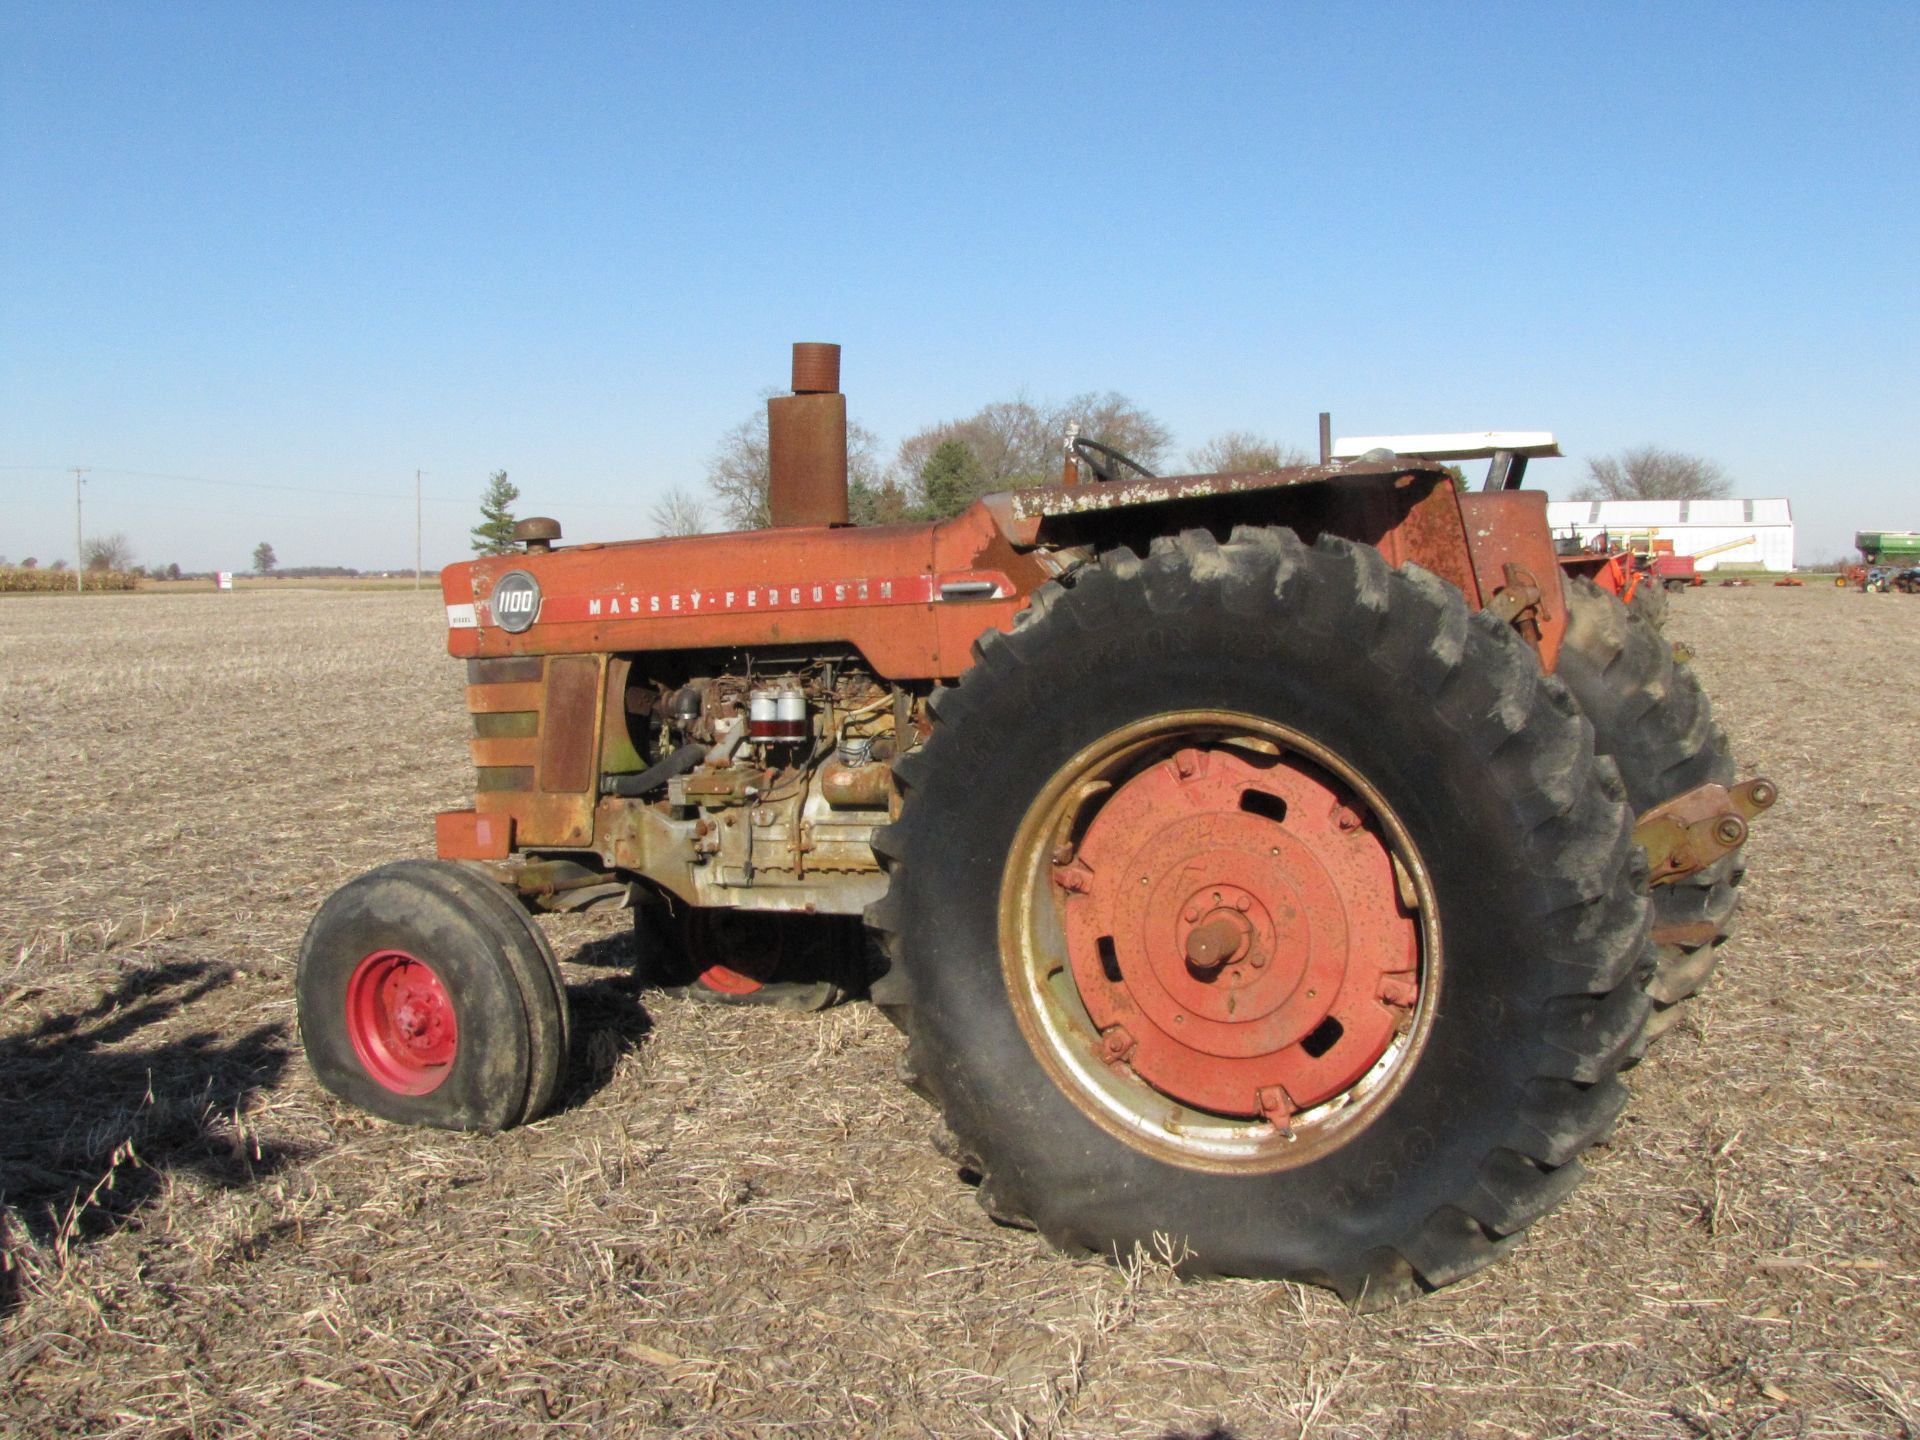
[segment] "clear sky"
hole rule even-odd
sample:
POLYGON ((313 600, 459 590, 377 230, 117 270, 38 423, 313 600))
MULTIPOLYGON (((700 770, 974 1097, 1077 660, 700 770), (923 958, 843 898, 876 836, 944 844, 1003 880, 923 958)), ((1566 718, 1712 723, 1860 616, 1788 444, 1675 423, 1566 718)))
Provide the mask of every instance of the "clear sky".
POLYGON ((1023 389, 1037 399, 1118 388, 1168 423, 1182 447, 1243 427, 1311 447, 1322 408, 1342 434, 1547 427, 1573 455, 1530 472, 1560 495, 1584 477, 1583 457, 1649 441, 1719 459, 1742 495, 1792 498, 1804 563, 1840 553, 1859 527, 1920 528, 1913 421, 1920 325, 1920 7, 1908 4, 478 5, 0 3, 0 555, 72 556, 72 465, 88 466, 88 532, 125 532, 143 562, 242 568, 262 538, 289 564, 411 565, 414 469, 425 469, 427 565, 461 559, 487 472, 509 469, 526 512, 557 515, 571 540, 639 535, 666 486, 698 486, 718 436, 785 380, 791 340, 841 341, 851 411, 885 441, 1023 389))

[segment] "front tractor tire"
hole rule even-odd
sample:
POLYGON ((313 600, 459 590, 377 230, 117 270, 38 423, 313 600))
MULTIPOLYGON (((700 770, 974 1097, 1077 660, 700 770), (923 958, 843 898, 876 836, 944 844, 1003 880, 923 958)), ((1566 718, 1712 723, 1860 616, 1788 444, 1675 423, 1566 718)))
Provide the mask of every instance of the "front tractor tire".
POLYGON ((1424 570, 1391 571, 1376 551, 1327 538, 1308 549, 1289 531, 1242 528, 1224 545, 1202 531, 1156 542, 1146 559, 1118 550, 1040 592, 1012 634, 988 633, 960 685, 938 693, 930 741, 898 768, 905 809, 878 844, 892 874, 889 896, 868 913, 901 974, 889 985, 909 1038, 903 1073, 938 1105, 991 1214, 1035 1227, 1060 1247, 1118 1254, 1171 1243, 1190 1272, 1310 1280, 1370 1307, 1451 1282, 1489 1262, 1578 1183, 1581 1153, 1607 1132, 1626 1100, 1617 1072, 1645 1021, 1648 917, 1622 789, 1571 699, 1511 631, 1424 570))
POLYGON ((552 1102, 568 1050, 567 996, 557 962, 537 923, 491 879, 457 863, 410 860, 381 867, 345 884, 323 904, 306 932, 297 963, 299 1029, 311 1068, 326 1089, 375 1115, 400 1123, 459 1130, 499 1131, 535 1118, 552 1102))

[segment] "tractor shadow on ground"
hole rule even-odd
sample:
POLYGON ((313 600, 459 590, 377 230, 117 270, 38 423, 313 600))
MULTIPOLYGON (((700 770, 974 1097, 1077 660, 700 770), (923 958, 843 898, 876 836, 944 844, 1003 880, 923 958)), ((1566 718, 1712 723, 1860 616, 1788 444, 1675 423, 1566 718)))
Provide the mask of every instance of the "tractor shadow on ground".
MULTIPOLYGON (((660 996, 690 999, 729 1008, 770 1004, 786 1010, 818 1011, 842 999, 864 996, 868 975, 875 972, 864 929, 840 917, 786 916, 792 935, 782 941, 781 984, 737 1002, 712 993, 692 982, 679 933, 667 928, 656 930, 637 956, 634 936, 620 932, 587 942, 561 958, 567 972, 599 971, 594 978, 567 986, 571 1023, 570 1055, 557 1092, 545 1114, 563 1114, 590 1100, 609 1083, 622 1059, 647 1045, 656 1026, 643 997, 660 996)), ((764 937, 728 936, 711 957, 732 964, 735 956, 751 956, 764 937)))
POLYGON ((606 972, 591 980, 567 986, 571 1020, 571 1045, 566 1070, 548 1114, 564 1113, 585 1103, 607 1086, 623 1056, 640 1051, 654 1031, 654 1021, 640 998, 646 987, 632 965, 632 939, 625 935, 614 935, 587 943, 565 958, 566 965, 606 972))
POLYGON ((291 1055, 284 1025, 262 1025, 236 1037, 209 1030, 174 1035, 146 1046, 127 1044, 237 978, 232 968, 203 962, 176 962, 133 971, 86 1009, 49 1016, 23 1033, 0 1036, 0 1301, 0 1316, 18 1304, 22 1279, 15 1226, 58 1255, 115 1231, 165 1187, 171 1174, 186 1171, 220 1187, 243 1187, 275 1172, 298 1154, 253 1133, 243 1120, 253 1096, 279 1082, 291 1055))

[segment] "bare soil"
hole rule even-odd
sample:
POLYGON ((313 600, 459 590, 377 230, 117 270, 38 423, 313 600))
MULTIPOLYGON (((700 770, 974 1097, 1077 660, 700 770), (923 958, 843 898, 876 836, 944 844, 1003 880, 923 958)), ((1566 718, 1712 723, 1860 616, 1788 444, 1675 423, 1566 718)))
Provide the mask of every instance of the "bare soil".
POLYGON ((633 990, 619 917, 549 921, 576 1006, 574 1065, 557 1112, 520 1132, 482 1138, 388 1128, 332 1100, 307 1074, 294 1031, 291 960, 308 917, 333 886, 379 862, 431 852, 431 814, 466 802, 469 779, 460 667, 445 658, 437 596, 335 592, 20 598, 0 609, 0 1227, 0 1432, 21 1436, 533 1434, 1149 1436, 1908 1436, 1920 1431, 1920 888, 1913 831, 1920 745, 1902 687, 1920 640, 1920 601, 1809 587, 1697 590, 1676 598, 1670 631, 1690 645, 1746 773, 1772 774, 1784 797, 1757 829, 1742 928, 1715 983, 1633 1079, 1634 1106, 1582 1189, 1500 1266, 1382 1316, 1353 1317, 1330 1294, 1286 1284, 1178 1281, 1158 1254, 1118 1266, 1052 1254, 1032 1235, 996 1227, 926 1139, 931 1114, 892 1078, 897 1034, 863 1004, 816 1017, 728 1010, 633 990))

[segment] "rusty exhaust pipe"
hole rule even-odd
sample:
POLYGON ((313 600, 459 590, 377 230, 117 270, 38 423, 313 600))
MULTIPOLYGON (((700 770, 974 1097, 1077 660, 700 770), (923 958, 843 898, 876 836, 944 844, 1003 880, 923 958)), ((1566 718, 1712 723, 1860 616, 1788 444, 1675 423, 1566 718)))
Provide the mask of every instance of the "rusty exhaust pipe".
POLYGON ((840 348, 837 344, 799 342, 792 347, 792 394, 768 399, 769 514, 773 527, 845 525, 848 521, 848 470, 845 396, 839 390, 840 348))

